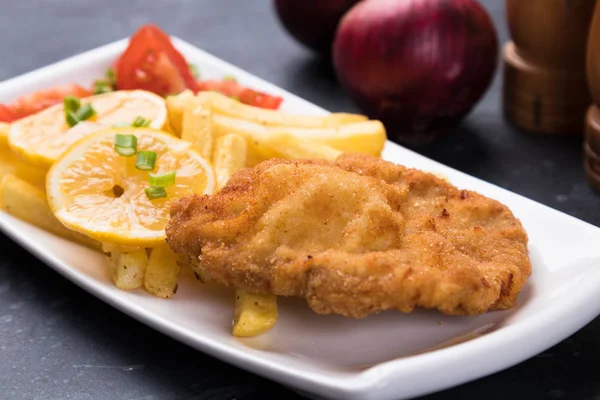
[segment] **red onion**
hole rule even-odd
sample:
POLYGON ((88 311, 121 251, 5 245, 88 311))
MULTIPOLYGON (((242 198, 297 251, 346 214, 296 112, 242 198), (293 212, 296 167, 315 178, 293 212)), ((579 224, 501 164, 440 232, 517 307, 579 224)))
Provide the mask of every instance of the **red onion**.
POLYGON ((333 50, 334 65, 340 82, 347 90, 350 96, 369 117, 381 120, 387 128, 390 139, 413 146, 427 144, 466 115, 487 89, 494 75, 497 58, 497 36, 494 26, 487 13, 476 0, 368 0, 358 4, 345 15, 338 27, 333 50))
POLYGON ((331 54, 331 48, 336 29, 339 21, 346 12, 355 4, 361 0, 274 0, 274 5, 280 20, 285 28, 295 39, 329 59, 331 54))

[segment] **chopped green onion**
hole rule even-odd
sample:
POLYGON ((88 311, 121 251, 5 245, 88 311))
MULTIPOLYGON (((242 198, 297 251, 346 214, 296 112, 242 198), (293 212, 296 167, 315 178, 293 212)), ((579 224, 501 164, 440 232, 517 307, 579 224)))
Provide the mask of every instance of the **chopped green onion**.
POLYGON ((144 189, 145 192, 147 196, 150 200, 167 197, 167 194, 164 188, 165 187, 157 186, 152 186, 144 189))
POLYGON ((153 151, 138 151, 137 156, 135 167, 140 170, 147 171, 152 171, 155 167, 156 160, 157 156, 157 153, 153 151))
POLYGON ((70 127, 74 127, 76 125, 80 122, 78 118, 74 112, 72 111, 66 111, 65 116, 66 121, 67 123, 70 127))
POLYGON ((116 76, 114 71, 112 68, 108 68, 105 72, 105 75, 108 79, 112 87, 116 86, 116 76))
POLYGON ((114 71, 109 67, 105 72, 105 79, 99 79, 94 82, 94 94, 101 94, 111 92, 116 90, 116 77, 114 71))
POLYGON ((134 135, 129 134, 129 135, 120 134, 116 134, 115 137, 115 144, 116 146, 137 148, 137 137, 134 135))
POLYGON ((170 172, 149 173, 148 181, 151 186, 157 186, 164 187, 172 185, 175 183, 176 175, 176 171, 168 171, 170 172))
POLYGON ((225 75, 223 78, 223 80, 231 81, 236 82, 237 82, 237 79, 232 75, 225 75))
POLYGON ((115 146, 115 150, 119 155, 127 157, 130 157, 136 154, 136 149, 129 147, 125 147, 115 146))
POLYGON ((134 127, 146 127, 150 125, 151 121, 140 116, 138 116, 134 121, 131 126, 134 127))
POLYGON ((110 92, 114 91, 114 89, 112 83, 108 81, 104 80, 98 80, 94 82, 94 94, 101 94, 110 92))
POLYGON ((107 86, 95 86, 94 90, 94 94, 96 95, 113 92, 113 90, 111 87, 107 86))
POLYGON ((90 105, 89 103, 82 106, 77 110, 76 115, 79 121, 84 121, 89 119, 95 115, 96 113, 91 104, 90 105))
POLYGON ((65 112, 71 111, 72 112, 76 112, 80 107, 80 99, 74 96, 68 96, 63 99, 64 108, 65 112))
POLYGON ((120 155, 124 156, 129 157, 137 153, 137 136, 131 135, 115 134, 115 151, 120 155))
POLYGON ((124 122, 119 122, 112 125, 113 128, 136 127, 146 127, 150 125, 152 121, 144 118, 140 116, 139 116, 134 120, 135 121, 131 124, 124 122))
POLYGON ((198 67, 194 64, 190 63, 189 66, 190 71, 192 75, 195 79, 199 79, 200 75, 198 67))
POLYGON ((79 111, 80 106, 80 102, 79 98, 72 96, 66 96, 63 100, 64 109, 65 113, 65 119, 68 125, 71 127, 75 126, 80 120, 77 114, 78 109, 79 111))

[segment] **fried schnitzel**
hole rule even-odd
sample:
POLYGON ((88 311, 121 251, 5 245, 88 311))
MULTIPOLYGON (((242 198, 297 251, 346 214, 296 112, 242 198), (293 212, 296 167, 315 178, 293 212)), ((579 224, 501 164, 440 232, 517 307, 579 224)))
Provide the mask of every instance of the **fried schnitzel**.
POLYGON ((179 199, 171 209, 171 218, 166 230, 168 241, 175 252, 191 257, 198 271, 219 283, 252 292, 304 297, 315 312, 322 314, 334 313, 358 318, 389 309, 410 312, 416 307, 432 308, 451 315, 472 315, 512 307, 531 270, 527 247, 528 237, 521 224, 506 206, 472 191, 462 190, 431 174, 397 165, 366 155, 344 154, 332 162, 313 160, 270 160, 235 174, 221 191, 213 195, 195 195, 179 199))

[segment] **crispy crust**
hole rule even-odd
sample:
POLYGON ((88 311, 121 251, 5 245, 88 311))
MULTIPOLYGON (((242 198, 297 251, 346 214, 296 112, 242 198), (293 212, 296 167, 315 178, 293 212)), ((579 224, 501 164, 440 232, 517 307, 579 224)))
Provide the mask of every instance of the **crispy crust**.
POLYGON ((167 233, 169 243, 176 252, 199 260, 197 267, 202 273, 223 284, 253 292, 304 297, 315 312, 323 314, 334 313, 357 318, 388 309, 410 312, 416 307, 433 308, 447 314, 470 315, 512 307, 531 270, 527 249, 527 235, 520 223, 505 205, 474 192, 458 189, 434 175, 396 165, 371 156, 348 154, 339 157, 333 164, 323 161, 270 160, 235 174, 220 192, 211 196, 192 196, 181 199, 172 207, 167 233))

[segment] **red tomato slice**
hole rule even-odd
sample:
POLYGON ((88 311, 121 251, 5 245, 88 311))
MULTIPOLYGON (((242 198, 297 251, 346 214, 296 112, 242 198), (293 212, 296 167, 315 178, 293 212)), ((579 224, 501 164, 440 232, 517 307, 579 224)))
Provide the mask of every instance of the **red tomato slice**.
POLYGON ((57 86, 20 97, 13 103, 8 106, 14 117, 14 119, 19 119, 38 112, 63 101, 66 96, 86 97, 92 94, 90 91, 76 84, 67 84, 65 85, 57 86))
POLYGON ((17 119, 17 118, 13 111, 8 106, 1 104, 0 105, 0 122, 11 122, 17 119))
POLYGON ((198 83, 200 91, 217 91, 227 96, 236 98, 242 103, 258 107, 270 109, 278 109, 284 98, 277 96, 273 96, 241 85, 233 80, 206 80, 204 81, 199 81, 198 83))
POLYGON ((141 89, 151 91, 162 96, 179 93, 187 88, 195 92, 198 90, 198 85, 191 73, 188 64, 185 59, 173 46, 168 35, 152 24, 143 26, 132 36, 128 47, 116 63, 117 88, 123 90, 141 89))

